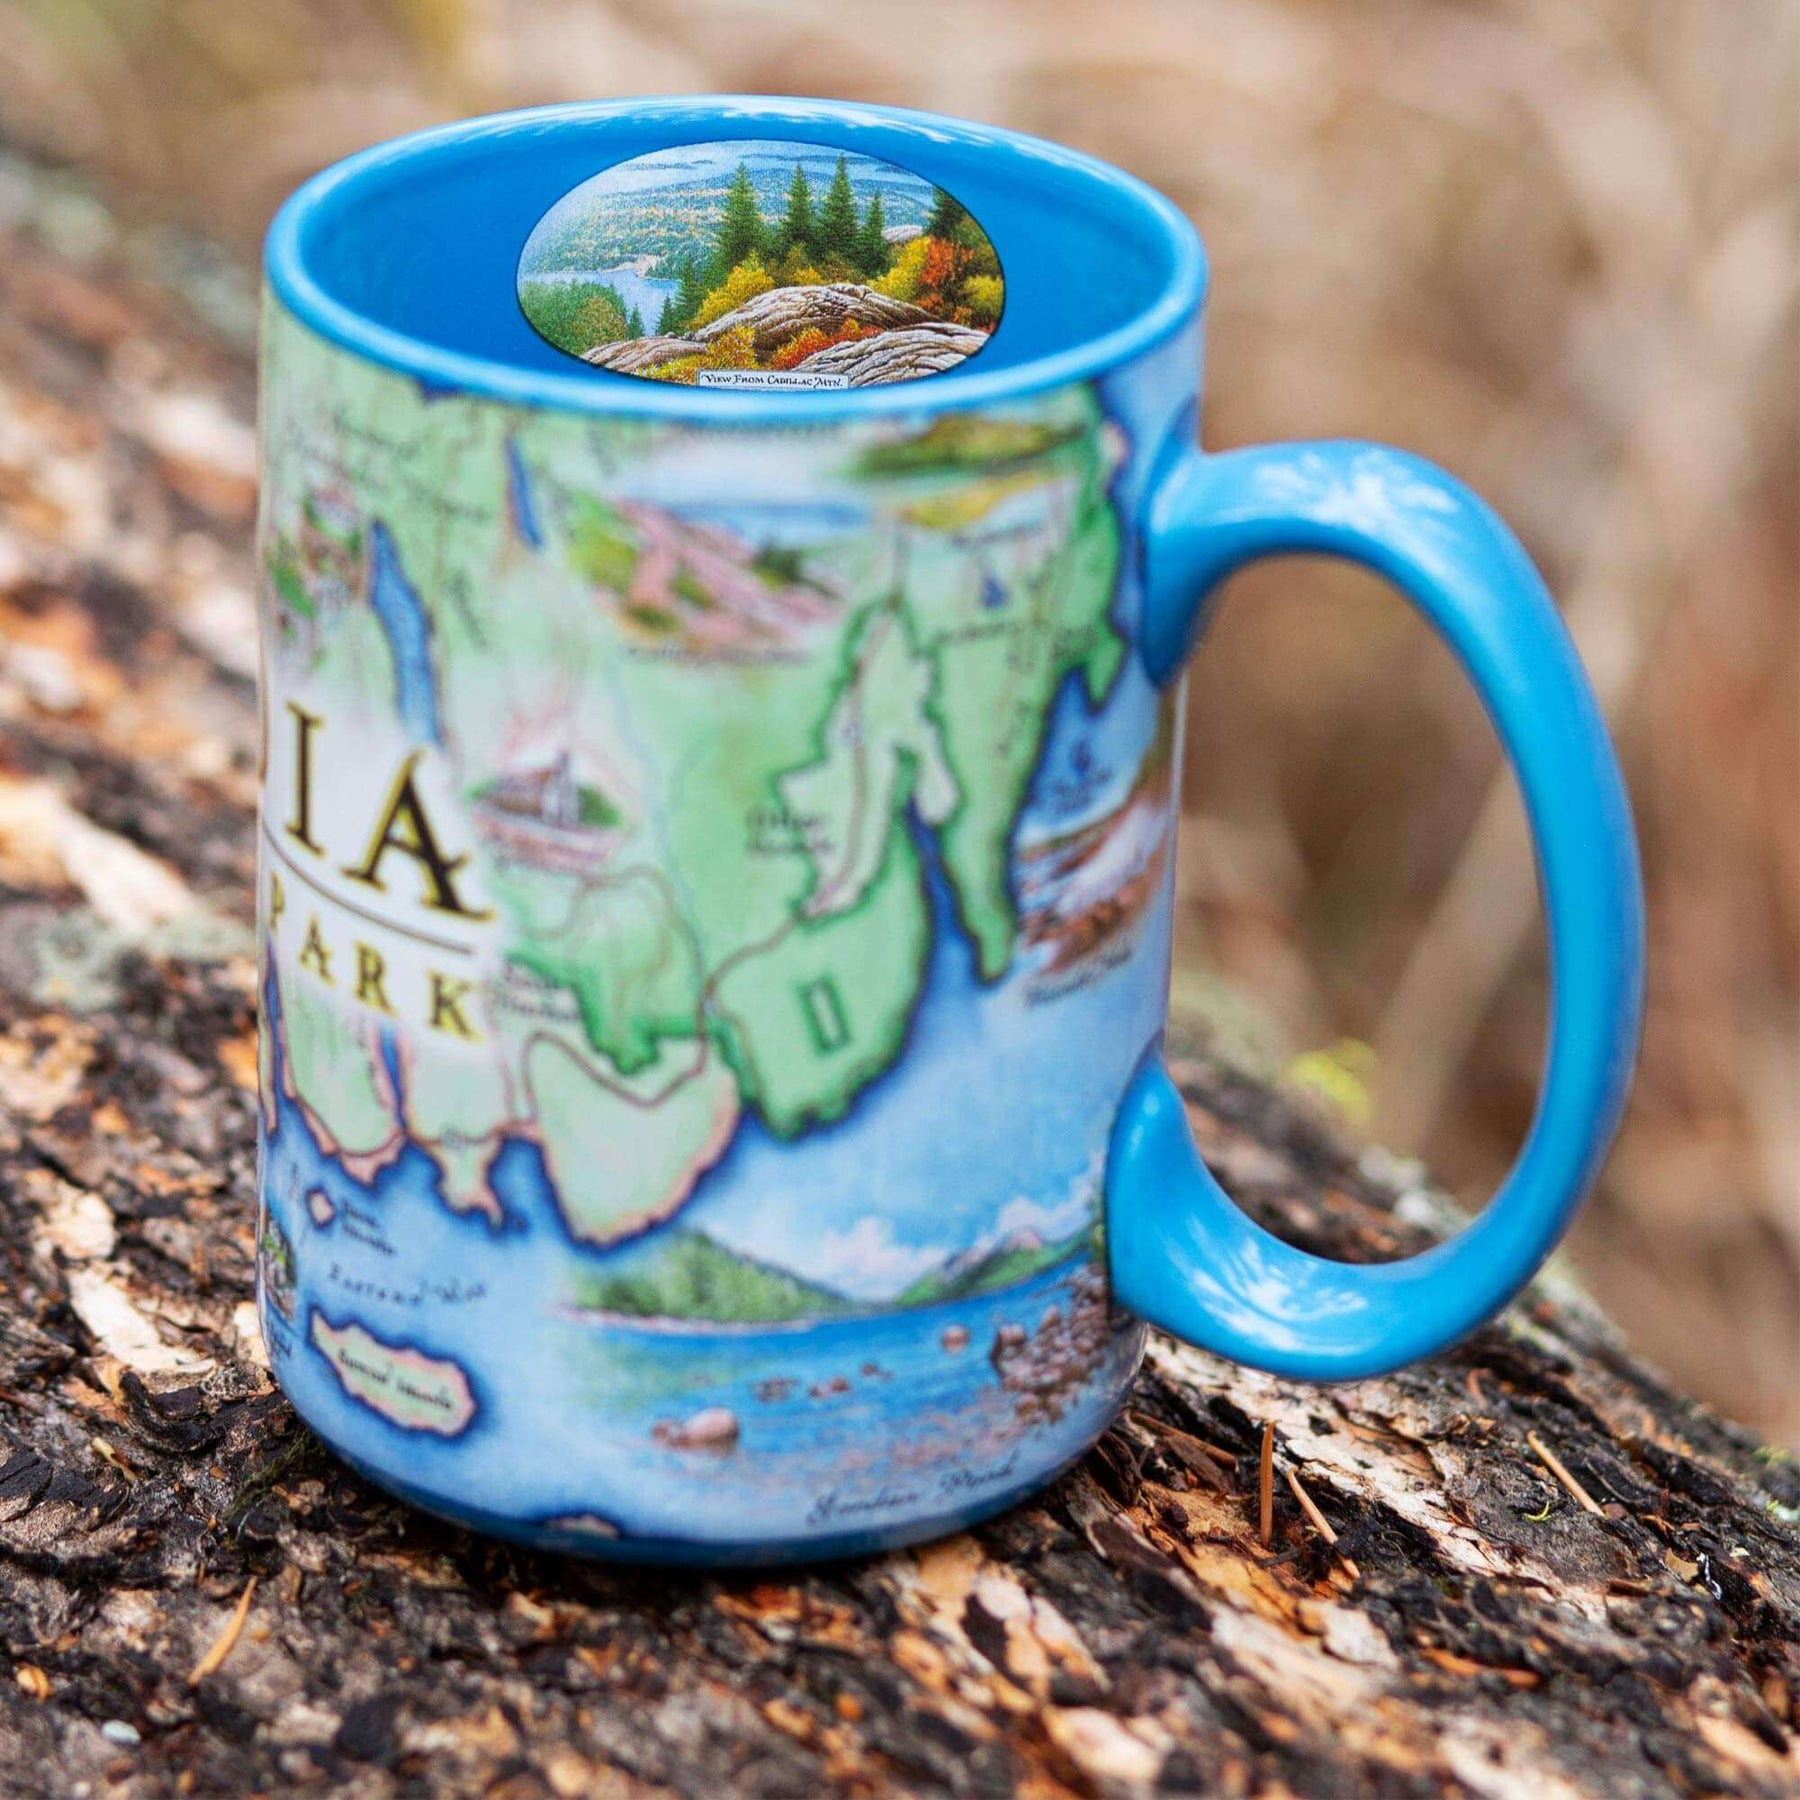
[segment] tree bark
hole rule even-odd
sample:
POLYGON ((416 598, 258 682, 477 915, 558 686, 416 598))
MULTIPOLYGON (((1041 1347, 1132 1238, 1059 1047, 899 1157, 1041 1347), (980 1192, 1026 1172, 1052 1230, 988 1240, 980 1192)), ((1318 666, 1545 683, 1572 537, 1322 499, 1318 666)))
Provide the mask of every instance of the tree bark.
MULTIPOLYGON (((365 1485, 310 1436, 268 1381, 250 1305, 254 1176, 252 878, 255 729, 248 364, 132 273, 134 240, 83 266, 47 249, 59 190, 33 175, 0 238, 0 1394, 0 1792, 20 1796, 322 1793, 360 1796, 865 1795, 1774 1795, 1800 1792, 1794 1733, 1800 1678, 1800 1479, 1786 1460, 1669 1389, 1558 1274, 1457 1351, 1398 1376, 1328 1389, 1271 1379, 1158 1339, 1129 1412, 1082 1465, 1042 1496, 978 1531, 916 1551, 789 1575, 719 1578, 626 1571, 519 1552, 436 1523, 365 1485)), ((1179 1071, 1212 1164, 1253 1214, 1297 1243, 1358 1259, 1414 1251, 1446 1223, 1442 1206, 1402 1170, 1349 1152, 1285 1099, 1198 1057, 1179 1071)))

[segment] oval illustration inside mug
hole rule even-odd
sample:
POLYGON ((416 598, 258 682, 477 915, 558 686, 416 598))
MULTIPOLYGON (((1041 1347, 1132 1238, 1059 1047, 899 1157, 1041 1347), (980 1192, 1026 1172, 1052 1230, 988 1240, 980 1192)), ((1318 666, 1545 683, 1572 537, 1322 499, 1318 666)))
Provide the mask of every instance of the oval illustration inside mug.
POLYGON ((956 367, 985 348, 1002 315, 1005 285, 998 257, 982 225, 948 192, 890 162, 809 142, 733 140, 669 148, 624 161, 591 177, 558 200, 532 230, 518 265, 517 292, 526 319, 549 344, 599 369, 654 381, 726 388, 849 388, 914 380, 956 367))

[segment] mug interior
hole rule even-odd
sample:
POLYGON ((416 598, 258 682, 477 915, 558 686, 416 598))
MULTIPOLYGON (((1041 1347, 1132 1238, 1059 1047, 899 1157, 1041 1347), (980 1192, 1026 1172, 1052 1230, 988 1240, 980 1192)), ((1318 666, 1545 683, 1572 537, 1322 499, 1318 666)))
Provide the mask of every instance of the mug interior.
POLYGON ((600 410, 796 416, 982 401, 1086 376, 1131 359, 1174 331, 1198 309, 1205 283, 1202 251, 1190 224, 1168 200, 1119 169, 1048 142, 923 114, 813 101, 707 98, 556 107, 466 122, 382 144, 314 177, 285 205, 270 233, 266 265, 275 294, 304 321, 338 342, 431 382, 522 400, 600 410), (921 380, 829 392, 748 393, 665 386, 576 364, 535 332, 520 308, 516 279, 522 249, 546 211, 578 184, 622 162, 671 147, 748 139, 799 140, 891 162, 950 193, 986 230, 1005 275, 1005 313, 980 356, 921 380))

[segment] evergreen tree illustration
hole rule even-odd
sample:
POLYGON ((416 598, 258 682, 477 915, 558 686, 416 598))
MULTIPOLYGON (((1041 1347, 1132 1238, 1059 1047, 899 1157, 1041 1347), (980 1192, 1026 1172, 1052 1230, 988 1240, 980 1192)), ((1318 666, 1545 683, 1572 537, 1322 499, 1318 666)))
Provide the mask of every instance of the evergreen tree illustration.
POLYGON ((683 250, 678 275, 679 286, 676 296, 676 315, 670 327, 671 331, 682 332, 687 330, 698 313, 705 299, 706 289, 697 258, 691 250, 683 250))
POLYGON ((766 230, 758 207, 754 188, 746 164, 740 160, 728 188, 719 223, 713 284, 721 283, 734 268, 752 256, 761 254, 765 246, 766 230))
POLYGON ((876 192, 870 199, 858 236, 857 263, 863 272, 872 277, 886 273, 891 257, 891 252, 884 235, 886 227, 884 206, 880 193, 876 192))
POLYGON ((795 246, 808 251, 813 250, 817 228, 813 210, 811 186, 801 164, 796 162, 788 191, 787 206, 780 233, 780 250, 784 254, 795 246))
POLYGON ((954 236, 958 228, 969 216, 965 208, 949 194, 941 189, 937 189, 934 206, 925 228, 927 235, 948 240, 954 236))
POLYGON ((848 174, 846 157, 840 155, 832 180, 819 211, 817 240, 819 249, 824 256, 835 256, 854 267, 857 263, 859 226, 855 198, 848 174))

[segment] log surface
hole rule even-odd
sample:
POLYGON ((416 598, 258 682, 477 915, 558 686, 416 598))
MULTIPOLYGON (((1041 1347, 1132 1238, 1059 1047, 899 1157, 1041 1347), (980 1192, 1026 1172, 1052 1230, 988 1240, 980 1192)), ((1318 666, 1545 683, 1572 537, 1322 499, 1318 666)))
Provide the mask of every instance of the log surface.
MULTIPOLYGON (((421 1517, 354 1477, 308 1433, 269 1382, 250 1308, 253 1171, 251 372, 174 298, 136 278, 128 242, 72 263, 51 201, 27 186, 0 218, 0 1368, 0 1792, 12 1797, 316 1794, 394 1796, 1229 1795, 1677 1796, 1800 1793, 1794 1729, 1800 1682, 1800 1479, 1785 1460, 1668 1389, 1568 1282, 1552 1277, 1458 1351, 1405 1374, 1326 1390, 1263 1377, 1158 1340, 1126 1418, 1055 1488, 979 1531, 917 1551, 796 1574, 719 1579, 617 1570, 514 1551, 421 1517)), ((1213 1166, 1256 1217, 1306 1246, 1363 1259, 1416 1249, 1444 1224, 1442 1206, 1406 1171, 1352 1155, 1282 1098, 1199 1059, 1180 1072, 1213 1166)))

